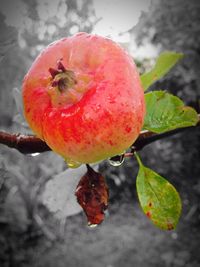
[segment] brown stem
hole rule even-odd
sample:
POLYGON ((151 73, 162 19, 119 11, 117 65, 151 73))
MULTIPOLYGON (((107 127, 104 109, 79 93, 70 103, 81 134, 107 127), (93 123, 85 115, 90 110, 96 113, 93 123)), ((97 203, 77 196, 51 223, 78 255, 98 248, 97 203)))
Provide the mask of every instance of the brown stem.
POLYGON ((37 153, 43 152, 51 150, 46 143, 37 137, 33 135, 13 134, 8 133, 6 132, 0 131, 0 143, 5 145, 11 148, 15 148, 16 149, 20 152, 24 154, 28 154, 37 153))
POLYGON ((198 114, 199 121, 198 122, 196 125, 197 126, 192 126, 181 128, 175 129, 167 132, 161 133, 159 134, 148 131, 145 131, 147 130, 141 132, 138 138, 132 146, 131 148, 132 152, 138 151, 144 149, 142 148, 149 144, 155 141, 160 140, 167 137, 171 136, 184 131, 186 130, 190 130, 200 126, 200 114, 198 114))
MULTIPOLYGON (((33 135, 13 134, 8 133, 6 132, 0 131, 0 144, 3 144, 11 148, 13 148, 24 154, 40 153, 42 152, 49 151, 51 150, 46 143, 37 137, 33 135)), ((153 142, 176 134, 182 132, 186 130, 193 129, 200 126, 200 114, 198 115, 199 119, 199 120, 196 126, 181 128, 169 131, 164 133, 158 134, 148 131, 142 131, 139 136, 137 140, 135 142, 131 147, 131 153, 127 153, 126 152, 125 157, 130 157, 134 151, 137 151, 142 149, 147 145, 153 142)))

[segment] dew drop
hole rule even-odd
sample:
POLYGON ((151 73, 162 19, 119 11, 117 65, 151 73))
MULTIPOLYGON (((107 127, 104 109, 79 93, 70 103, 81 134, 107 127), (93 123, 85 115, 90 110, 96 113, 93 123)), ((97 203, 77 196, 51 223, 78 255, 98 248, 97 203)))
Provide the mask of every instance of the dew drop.
POLYGON ((100 106, 99 104, 95 106, 94 109, 97 113, 101 108, 101 104, 100 106))
POLYGON ((111 165, 117 167, 115 166, 119 166, 123 164, 124 160, 124 154, 120 155, 118 155, 113 157, 109 159, 108 160, 110 164, 111 165))
POLYGON ((174 232, 171 234, 171 237, 176 240, 178 238, 178 234, 174 232))
POLYGON ((68 40, 68 38, 64 37, 66 38, 62 38, 61 41, 62 42, 64 42, 68 40))
POLYGON ((66 162, 69 168, 77 168, 81 166, 81 163, 79 162, 74 161, 70 159, 65 159, 66 162))
POLYGON ((109 103, 113 104, 117 102, 116 101, 112 96, 108 96, 108 98, 107 98, 109 103))
POLYGON ((94 228, 98 226, 98 224, 94 224, 88 223, 88 225, 90 228, 94 228))
POLYGON ((40 153, 32 153, 31 156, 34 157, 40 155, 40 153))

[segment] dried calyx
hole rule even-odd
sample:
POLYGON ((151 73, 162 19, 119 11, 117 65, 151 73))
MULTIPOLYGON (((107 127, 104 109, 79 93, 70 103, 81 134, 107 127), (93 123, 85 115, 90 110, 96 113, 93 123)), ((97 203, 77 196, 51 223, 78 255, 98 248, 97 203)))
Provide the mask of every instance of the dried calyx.
POLYGON ((60 58, 57 63, 57 67, 56 69, 52 68, 49 68, 49 71, 52 77, 52 81, 51 83, 52 87, 57 87, 58 89, 61 93, 66 91, 67 89, 72 87, 77 83, 76 81, 74 72, 71 70, 67 70, 62 63, 60 58))

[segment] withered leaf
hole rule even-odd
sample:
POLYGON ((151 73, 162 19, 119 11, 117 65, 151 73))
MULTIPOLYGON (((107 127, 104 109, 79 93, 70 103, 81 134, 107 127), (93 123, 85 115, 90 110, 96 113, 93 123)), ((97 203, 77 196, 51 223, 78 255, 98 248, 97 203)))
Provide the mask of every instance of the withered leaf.
POLYGON ((104 213, 108 206, 108 198, 109 194, 107 185, 104 177, 99 173, 95 171, 88 165, 87 166, 87 171, 85 175, 81 178, 77 186, 75 194, 77 198, 78 203, 80 204, 84 211, 87 217, 89 226, 92 226, 100 224, 104 219, 105 214, 104 213))

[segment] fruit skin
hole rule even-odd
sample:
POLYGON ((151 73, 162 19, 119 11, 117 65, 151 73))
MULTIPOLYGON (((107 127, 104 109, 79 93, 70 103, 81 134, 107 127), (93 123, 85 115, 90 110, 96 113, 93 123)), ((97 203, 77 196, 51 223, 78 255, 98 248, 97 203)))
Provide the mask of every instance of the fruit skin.
POLYGON ((90 163, 99 161, 116 155, 124 152, 136 140, 142 127, 145 113, 144 94, 136 67, 132 59, 120 46, 109 39, 98 36, 85 33, 79 33, 71 37, 62 39, 51 44, 46 48, 42 52, 36 59, 24 79, 22 91, 25 117, 33 131, 48 144, 51 149, 61 155, 68 161, 73 161, 83 163, 90 163), (68 72, 64 79, 64 87, 56 87, 54 83, 58 84, 58 74, 55 78, 51 70, 60 72, 63 66, 68 72))

